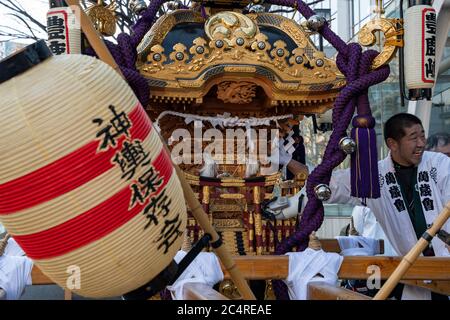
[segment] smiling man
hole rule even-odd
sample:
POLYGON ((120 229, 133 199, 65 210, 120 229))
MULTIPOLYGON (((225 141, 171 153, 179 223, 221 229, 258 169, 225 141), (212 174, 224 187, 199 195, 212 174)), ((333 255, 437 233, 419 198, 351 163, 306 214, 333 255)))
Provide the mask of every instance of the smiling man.
MULTIPOLYGON (((397 253, 403 256, 412 248, 425 231, 433 222, 446 204, 450 199, 450 158, 443 154, 425 151, 426 139, 420 119, 413 115, 405 113, 393 115, 385 124, 384 132, 386 145, 390 151, 386 158, 378 162, 381 197, 376 199, 367 199, 366 204, 373 212, 377 220, 397 253)), ((328 203, 348 203, 357 205, 361 203, 359 199, 351 197, 350 176, 350 169, 338 170, 333 173, 330 183, 332 195, 328 203)), ((424 289, 406 286, 403 292, 403 299, 411 299, 448 298, 432 294, 424 289)), ((424 251, 424 255, 450 256, 449 252, 444 243, 435 237, 430 247, 424 251)), ((450 232, 450 223, 448 220, 443 229, 450 232)))
MULTIPOLYGON (((391 117, 385 124, 384 132, 386 144, 390 151, 386 158, 378 162, 380 189, 381 198, 373 199, 366 199, 366 204, 372 211, 394 249, 400 255, 405 256, 436 218, 450 199, 450 158, 441 153, 425 151, 426 141, 424 131, 420 119, 413 115, 405 113, 401 113, 391 117)), ((332 194, 327 203, 335 203, 361 205, 361 200, 351 196, 350 169, 334 171, 329 184, 332 194)), ((402 299, 419 299, 442 298, 447 299, 447 297, 432 294, 427 290, 415 287, 405 286, 403 292, 402 299)), ((449 257, 450 253, 444 243, 435 237, 428 248, 422 254, 449 257)), ((450 220, 442 227, 445 231, 450 232, 450 220)), ((306 201, 304 201, 300 210, 304 209, 306 201)))
MULTIPOLYGON (((391 194, 402 195, 403 205, 399 201, 393 203, 397 210, 405 206, 418 240, 427 228, 423 209, 429 211, 433 209, 434 205, 434 200, 429 198, 424 198, 431 195, 431 189, 428 184, 420 184, 420 189, 418 183, 418 167, 422 160, 426 144, 425 134, 420 120, 416 117, 410 114, 402 113, 392 117, 385 123, 385 140, 390 152, 392 162, 398 187, 393 185, 389 189, 391 194), (424 197, 423 201, 420 196, 419 190, 421 190, 424 197)), ((428 172, 421 170, 420 182, 430 182, 432 167, 428 172), (425 181, 425 176, 429 176, 427 181, 425 181)), ((426 158, 433 155, 427 153, 426 158)), ((386 181, 387 186, 391 184, 386 181)))

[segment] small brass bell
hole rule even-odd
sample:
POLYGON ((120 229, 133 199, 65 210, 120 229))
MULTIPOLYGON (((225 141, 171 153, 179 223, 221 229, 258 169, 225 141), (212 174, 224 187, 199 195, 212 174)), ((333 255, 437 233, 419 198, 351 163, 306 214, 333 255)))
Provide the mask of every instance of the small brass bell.
POLYGON ((130 10, 137 15, 141 15, 147 9, 147 5, 145 1, 143 0, 130 0, 129 5, 130 10))
POLYGON ((347 154, 350 154, 356 151, 356 148, 357 146, 354 140, 349 137, 342 137, 344 138, 340 139, 339 144, 340 149, 347 154))
POLYGON ((331 190, 329 186, 325 184, 318 184, 314 189, 315 194, 318 200, 319 199, 321 201, 326 201, 330 199, 331 195, 331 190))
POLYGON ((322 29, 326 22, 326 20, 324 17, 317 15, 313 15, 308 19, 306 24, 309 30, 317 32, 322 29))

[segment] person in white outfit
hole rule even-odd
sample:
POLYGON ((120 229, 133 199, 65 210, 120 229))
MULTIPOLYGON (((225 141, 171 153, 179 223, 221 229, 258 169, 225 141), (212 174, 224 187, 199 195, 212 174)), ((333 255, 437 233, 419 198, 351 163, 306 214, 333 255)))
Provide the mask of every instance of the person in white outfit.
POLYGON ((369 207, 363 206, 355 206, 352 211, 352 215, 354 226, 356 230, 361 236, 378 240, 381 239, 384 241, 384 256, 397 256, 397 254, 389 241, 380 225, 376 219, 375 216, 369 207))
MULTIPOLYGON (((436 218, 450 199, 450 158, 441 153, 425 151, 426 140, 424 130, 420 119, 413 115, 405 113, 399 113, 386 121, 384 131, 386 144, 390 151, 385 159, 378 162, 381 197, 376 199, 367 199, 366 204, 372 211, 394 249, 401 256, 406 255, 436 218)), ((334 171, 329 184, 332 194, 327 203, 335 203, 361 205, 360 199, 351 196, 350 169, 334 171)), ((403 292, 402 299, 448 299, 448 296, 442 296, 432 293, 428 290, 416 287, 405 286, 403 292)), ((450 256, 448 249, 442 241, 435 237, 428 248, 422 253, 427 256, 450 256)), ((450 233, 450 221, 446 221, 442 229, 450 233)))
POLYGON ((428 137, 427 142, 426 150, 430 151, 439 152, 444 154, 450 157, 450 133, 437 133, 428 137))

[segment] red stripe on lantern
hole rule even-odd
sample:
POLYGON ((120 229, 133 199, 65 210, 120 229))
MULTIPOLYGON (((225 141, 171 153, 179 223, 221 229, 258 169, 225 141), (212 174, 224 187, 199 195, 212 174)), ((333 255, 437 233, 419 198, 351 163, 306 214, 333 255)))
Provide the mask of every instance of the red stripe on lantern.
MULTIPOLYGON (((63 157, 47 165, 21 177, 0 185, 0 215, 12 214, 17 211, 32 207, 39 204, 58 197, 79 187, 107 171, 115 165, 111 161, 118 148, 119 150, 125 137, 123 135, 118 141, 116 149, 110 148, 104 152, 96 152, 101 141, 95 140, 63 157)), ((151 122, 141 105, 139 103, 128 115, 132 125, 130 129, 130 135, 132 139, 137 139, 144 140, 149 134, 152 127, 151 122)))
POLYGON ((129 221, 144 209, 150 199, 160 193, 172 176, 173 169, 170 158, 167 152, 162 147, 161 152, 158 156, 152 163, 153 166, 163 180, 161 184, 153 194, 149 196, 144 204, 137 203, 133 208, 129 209, 130 201, 132 194, 131 190, 128 186, 107 200, 93 208, 61 224, 46 230, 32 234, 24 235, 15 235, 14 238, 31 259, 48 259, 62 255, 84 246, 105 236, 119 228, 129 221))

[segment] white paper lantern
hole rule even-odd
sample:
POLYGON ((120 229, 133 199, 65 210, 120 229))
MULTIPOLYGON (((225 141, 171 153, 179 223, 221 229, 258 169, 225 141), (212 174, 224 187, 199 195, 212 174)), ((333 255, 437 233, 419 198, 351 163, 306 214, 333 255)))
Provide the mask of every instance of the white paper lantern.
POLYGON ((61 286, 72 290, 79 295, 91 297, 106 297, 122 295, 144 286, 170 265, 183 240, 182 234, 186 226, 186 209, 181 186, 168 154, 145 111, 129 86, 111 67, 97 59, 82 55, 64 55, 48 57, 48 50, 42 41, 34 51, 27 48, 22 52, 0 64, 0 114, 0 155, 0 220, 26 253, 44 273, 61 286), (79 274, 79 287, 75 278, 79 274), (28 70, 23 66, 28 60, 28 70))
POLYGON ((405 80, 407 88, 411 90, 416 89, 425 89, 433 87, 435 80, 435 62, 436 40, 436 13, 432 6, 426 5, 417 5, 409 8, 406 12, 404 26, 405 32, 404 36, 405 64, 405 80))

